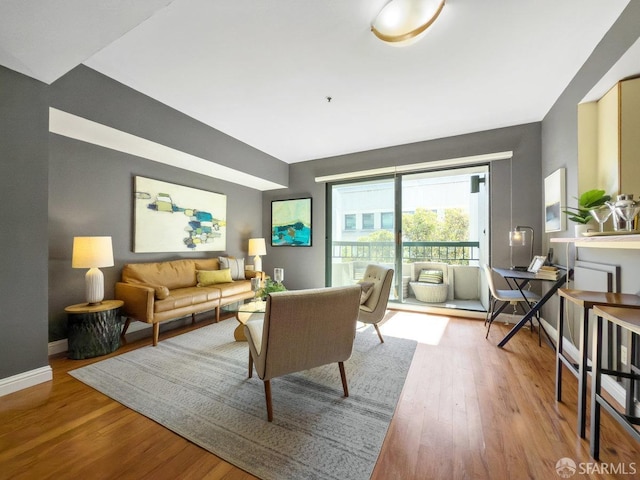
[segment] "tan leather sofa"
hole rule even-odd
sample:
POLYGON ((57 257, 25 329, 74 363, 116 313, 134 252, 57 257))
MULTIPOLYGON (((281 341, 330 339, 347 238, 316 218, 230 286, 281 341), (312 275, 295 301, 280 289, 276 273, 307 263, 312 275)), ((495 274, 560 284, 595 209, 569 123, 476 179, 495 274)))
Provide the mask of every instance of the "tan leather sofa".
POLYGON ((209 259, 184 259, 164 262, 125 264, 122 271, 122 281, 115 284, 115 298, 123 301, 122 313, 126 318, 123 336, 132 319, 153 324, 153 345, 156 346, 158 342, 160 322, 191 315, 195 321, 195 314, 216 309, 216 321, 219 321, 220 307, 232 303, 253 297, 250 278, 262 272, 245 271, 246 279, 198 287, 198 271, 221 270, 218 258, 209 259))

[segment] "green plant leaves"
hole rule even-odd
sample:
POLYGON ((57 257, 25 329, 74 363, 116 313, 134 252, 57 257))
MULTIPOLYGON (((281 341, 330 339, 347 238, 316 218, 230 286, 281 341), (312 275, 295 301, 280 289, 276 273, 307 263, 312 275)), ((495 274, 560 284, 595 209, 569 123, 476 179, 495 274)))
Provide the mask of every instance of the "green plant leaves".
POLYGON ((578 208, 568 207, 562 212, 568 215, 568 220, 581 224, 586 224, 593 218, 589 211, 594 208, 603 205, 611 199, 610 195, 605 195, 605 191, 600 189, 593 189, 583 193, 578 199, 578 208))

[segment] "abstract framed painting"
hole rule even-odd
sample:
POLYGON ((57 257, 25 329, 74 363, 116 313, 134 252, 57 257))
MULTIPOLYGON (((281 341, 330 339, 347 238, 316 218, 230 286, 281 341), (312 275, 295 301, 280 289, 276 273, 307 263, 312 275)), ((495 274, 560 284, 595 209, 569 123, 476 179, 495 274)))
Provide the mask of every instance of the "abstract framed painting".
POLYGON ((161 252, 224 251, 226 247, 226 195, 138 176, 134 180, 134 232, 133 251, 137 253, 161 252))
POLYGON ((561 214, 561 209, 566 205, 565 180, 565 168, 560 168, 545 178, 544 183, 544 204, 545 232, 556 232, 566 230, 566 217, 561 214))
POLYGON ((271 246, 277 247, 279 246, 310 247, 312 243, 312 197, 284 200, 274 200, 271 204, 271 246))

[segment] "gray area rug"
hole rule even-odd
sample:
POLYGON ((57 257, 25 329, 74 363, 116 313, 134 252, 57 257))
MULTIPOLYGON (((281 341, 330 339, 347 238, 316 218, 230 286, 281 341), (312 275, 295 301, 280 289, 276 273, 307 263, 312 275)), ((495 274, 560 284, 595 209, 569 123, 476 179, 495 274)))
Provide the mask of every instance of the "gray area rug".
POLYGON ((262 479, 367 479, 371 476, 416 348, 416 341, 387 337, 384 344, 380 344, 374 330, 370 328, 357 333, 352 357, 345 363, 351 397, 344 399, 337 363, 271 380, 275 421, 267 423, 263 382, 258 377, 247 378, 248 346, 233 340, 233 331, 237 323, 230 319, 161 342, 155 347, 145 347, 69 372, 72 376, 128 407, 142 414, 236 466, 262 479))

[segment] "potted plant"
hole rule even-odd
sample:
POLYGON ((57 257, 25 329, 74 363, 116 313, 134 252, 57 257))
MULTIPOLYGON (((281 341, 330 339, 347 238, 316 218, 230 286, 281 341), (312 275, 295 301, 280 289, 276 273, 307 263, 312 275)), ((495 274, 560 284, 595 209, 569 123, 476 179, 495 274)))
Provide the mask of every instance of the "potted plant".
POLYGON ((282 283, 276 282, 269 277, 265 282, 264 286, 257 293, 258 298, 266 299, 267 295, 274 292, 287 291, 286 287, 282 283))
POLYGON ((589 211, 603 205, 611 199, 610 195, 606 195, 604 190, 598 189, 593 189, 583 193, 578 199, 578 207, 568 207, 562 212, 568 215, 568 220, 584 225, 588 224, 593 218, 589 211))

